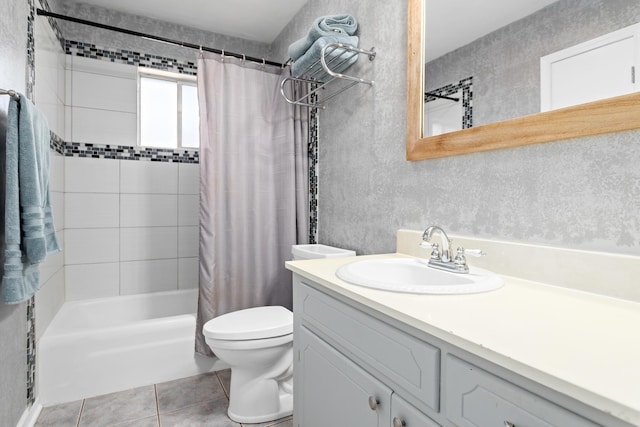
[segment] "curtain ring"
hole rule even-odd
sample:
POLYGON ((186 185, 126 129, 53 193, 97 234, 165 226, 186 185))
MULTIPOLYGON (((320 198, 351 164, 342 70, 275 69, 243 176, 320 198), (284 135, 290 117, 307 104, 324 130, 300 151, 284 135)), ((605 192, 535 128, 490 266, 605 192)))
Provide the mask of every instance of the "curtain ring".
POLYGON ((264 69, 266 65, 266 63, 265 58, 262 58, 262 68, 264 69))
POLYGON ((245 62, 246 58, 245 53, 244 55, 243 53, 242 58, 243 64, 245 62))
POLYGON ((225 51, 226 50, 222 49, 221 58, 221 62, 224 62, 225 51))

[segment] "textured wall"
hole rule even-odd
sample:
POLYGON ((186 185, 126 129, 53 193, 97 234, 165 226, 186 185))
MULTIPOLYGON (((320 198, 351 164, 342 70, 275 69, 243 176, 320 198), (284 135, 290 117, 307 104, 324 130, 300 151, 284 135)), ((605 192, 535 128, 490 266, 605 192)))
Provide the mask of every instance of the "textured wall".
MULTIPOLYGON (((15 426, 27 406, 26 375, 26 346, 27 336, 26 319, 26 304, 12 305, 0 305, 0 426, 15 426)), ((26 89, 26 72, 27 24, 28 4, 26 0, 0 0, 0 41, 0 89, 12 89, 24 93, 26 89)), ((4 177, 5 141, 6 118, 9 96, 0 96, 0 157, 0 176, 4 177)), ((4 178, 2 178, 2 198, 0 216, 4 214, 4 178)), ((4 249, 4 216, 1 222, 0 239, 4 249)), ((0 256, 0 266, 4 265, 4 257, 0 256)))
POLYGON ((640 2, 632 0, 561 0, 529 16, 479 39, 472 43, 428 63, 426 69, 427 91, 452 83, 469 76, 473 76, 473 125, 479 125, 540 112, 540 57, 636 23, 640 21, 640 2))
POLYGON ((360 85, 336 97, 320 115, 319 217, 319 242, 354 249, 361 253, 376 253, 393 251, 395 247, 395 231, 399 228, 422 229, 431 224, 439 224, 452 233, 514 241, 533 242, 576 248, 635 254, 640 252, 640 154, 638 146, 640 131, 634 131, 439 159, 410 162, 405 161, 406 91, 406 1, 323 0, 309 2, 276 41, 273 53, 285 58, 287 45, 305 34, 315 17, 328 14, 351 13, 359 19, 361 47, 375 46, 379 55, 373 63, 361 59, 358 65, 364 75, 371 75, 376 82, 373 89, 360 85))
MULTIPOLYGON (((175 40, 187 42, 261 58, 265 56, 269 60, 268 49, 269 45, 213 33, 209 33, 199 30, 179 25, 140 16, 125 14, 99 7, 63 0, 50 0, 49 4, 55 12, 91 21, 142 32, 175 40)), ((67 40, 71 40, 94 44, 98 46, 116 48, 159 55, 176 59, 195 62, 197 50, 146 40, 141 38, 66 21, 58 20, 64 36, 67 40)))

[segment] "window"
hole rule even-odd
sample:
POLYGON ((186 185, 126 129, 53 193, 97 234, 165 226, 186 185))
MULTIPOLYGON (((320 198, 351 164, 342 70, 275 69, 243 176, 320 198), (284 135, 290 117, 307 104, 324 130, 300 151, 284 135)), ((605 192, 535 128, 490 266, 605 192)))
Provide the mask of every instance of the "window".
POLYGON ((164 148, 199 148, 199 113, 195 77, 173 73, 151 70, 140 70, 138 76, 138 137, 139 145, 164 148))

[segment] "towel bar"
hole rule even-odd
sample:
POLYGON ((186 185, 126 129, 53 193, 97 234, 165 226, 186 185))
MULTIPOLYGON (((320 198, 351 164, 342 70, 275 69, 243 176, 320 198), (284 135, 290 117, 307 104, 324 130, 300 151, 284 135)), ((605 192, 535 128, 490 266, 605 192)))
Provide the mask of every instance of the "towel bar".
POLYGON ((300 77, 285 77, 281 83, 281 94, 287 103, 291 104, 324 109, 324 104, 330 99, 359 83, 370 85, 374 85, 374 81, 348 75, 335 71, 358 55, 362 54, 368 56, 369 60, 373 61, 377 55, 373 47, 370 51, 334 42, 330 43, 323 47, 319 59, 312 64, 304 71, 300 77), (287 82, 301 82, 317 85, 305 95, 297 99, 291 99, 286 95, 285 90, 287 82), (343 80, 348 82, 337 89, 321 98, 317 97, 313 100, 312 95, 316 94, 325 89, 333 82, 343 80), (341 52, 331 58, 331 54, 339 48, 341 52))
POLYGON ((16 91, 12 90, 8 90, 0 89, 0 95, 8 95, 14 99, 19 101, 20 98, 16 91))

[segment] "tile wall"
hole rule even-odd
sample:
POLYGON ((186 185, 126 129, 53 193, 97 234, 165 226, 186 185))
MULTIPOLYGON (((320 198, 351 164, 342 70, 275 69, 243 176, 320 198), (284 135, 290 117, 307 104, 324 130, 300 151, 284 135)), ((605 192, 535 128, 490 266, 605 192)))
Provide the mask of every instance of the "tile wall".
POLYGON ((91 298, 173 290, 198 287, 198 254, 199 170, 197 164, 81 158, 68 156, 65 160, 65 233, 66 297, 67 301, 91 298))

